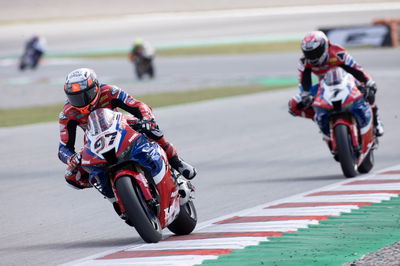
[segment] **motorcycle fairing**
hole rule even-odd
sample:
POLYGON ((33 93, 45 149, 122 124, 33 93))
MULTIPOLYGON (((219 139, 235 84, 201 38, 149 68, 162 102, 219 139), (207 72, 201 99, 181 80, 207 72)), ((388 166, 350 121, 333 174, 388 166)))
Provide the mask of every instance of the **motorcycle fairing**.
MULTIPOLYGON (((165 151, 156 143, 149 140, 146 136, 135 131, 131 128, 122 114, 114 112, 109 109, 97 109, 91 113, 90 120, 96 119, 94 124, 90 126, 86 134, 87 140, 85 147, 82 153, 82 165, 86 171, 90 173, 90 179, 94 183, 98 182, 103 190, 99 191, 109 198, 118 196, 113 189, 107 170, 111 165, 106 159, 103 154, 114 149, 117 160, 116 165, 132 162, 137 163, 146 174, 154 179, 160 198, 160 210, 159 217, 160 223, 163 228, 173 221, 178 214, 180 209, 179 202, 179 194, 174 180, 171 175, 171 171, 165 151), (96 118, 96 114, 100 116, 96 118)), ((138 183, 143 192, 146 199, 151 199, 152 195, 149 189, 146 177, 139 171, 134 171, 129 168, 122 165, 121 168, 114 173, 113 181, 118 177, 124 175, 128 175, 132 177, 134 182, 138 183)))
POLYGON ((106 160, 103 154, 108 152, 114 150, 116 156, 119 157, 128 150, 130 145, 141 135, 128 126, 121 126, 127 124, 126 120, 121 113, 115 113, 111 110, 107 109, 98 109, 91 113, 96 113, 97 110, 102 110, 100 115, 94 115, 89 121, 96 118, 96 122, 89 124, 89 129, 85 135, 87 142, 86 142, 82 158, 83 160, 83 164, 95 164, 106 163, 106 160))
MULTIPOLYGON (((354 117, 358 126, 359 130, 359 134, 363 136, 368 133, 372 126, 372 111, 370 105, 361 98, 356 100, 352 103, 347 105, 346 111, 354 117)), ((327 137, 332 135, 329 132, 329 122, 332 118, 331 119, 333 109, 315 108, 315 120, 318 124, 323 134, 327 136, 327 137)))
POLYGON ((146 178, 142 173, 135 171, 134 171, 127 169, 122 169, 118 171, 117 171, 114 176, 114 184, 121 176, 125 176, 127 175, 133 177, 136 181, 137 183, 140 187, 145 199, 147 200, 151 200, 153 198, 150 191, 147 179, 146 178))
POLYGON ((334 102, 340 101, 342 106, 344 107, 350 104, 356 100, 362 98, 360 97, 364 97, 357 87, 353 77, 350 75, 345 75, 340 83, 332 85, 326 83, 325 80, 321 80, 318 92, 312 106, 325 109, 334 109, 334 102))
POLYGON ((328 72, 320 82, 318 92, 313 104, 315 111, 315 119, 324 135, 328 137, 327 141, 333 152, 337 152, 337 146, 334 134, 334 129, 338 124, 343 124, 348 128, 351 139, 351 143, 355 151, 355 159, 356 165, 360 165, 373 147, 374 142, 373 129, 373 122, 371 106, 365 101, 362 94, 358 88, 355 80, 353 76, 339 68, 328 72))
POLYGON ((358 132, 355 121, 351 121, 345 118, 340 118, 336 120, 331 122, 331 128, 330 132, 332 141, 332 149, 337 151, 336 140, 334 136, 334 129, 337 125, 342 124, 346 125, 349 130, 351 136, 352 144, 354 147, 358 147, 359 145, 358 136, 358 132))

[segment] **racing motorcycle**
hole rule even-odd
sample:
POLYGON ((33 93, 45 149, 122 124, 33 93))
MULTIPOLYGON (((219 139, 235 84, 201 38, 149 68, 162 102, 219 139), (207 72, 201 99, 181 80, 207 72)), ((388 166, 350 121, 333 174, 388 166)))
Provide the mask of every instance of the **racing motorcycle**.
POLYGON ((135 55, 132 55, 131 60, 133 62, 135 70, 136 77, 140 80, 147 74, 151 79, 153 79, 155 75, 154 64, 154 60, 155 54, 154 50, 150 47, 146 47, 148 48, 143 48, 138 51, 135 55))
POLYGON ((41 57, 41 53, 36 51, 34 48, 27 48, 24 53, 21 57, 19 65, 19 69, 22 71, 28 68, 33 69, 35 69, 38 65, 39 61, 41 57))
POLYGON ((374 150, 377 146, 377 141, 374 130, 371 106, 365 100, 363 94, 357 85, 354 77, 340 68, 335 68, 328 71, 324 77, 319 83, 318 92, 312 105, 316 112, 317 122, 324 115, 328 121, 329 131, 328 135, 324 139, 327 143, 329 148, 335 159, 340 163, 343 173, 347 177, 353 177, 357 175, 357 171, 360 173, 367 173, 373 168, 374 162, 374 150))
POLYGON ((153 122, 150 120, 136 121, 132 124, 133 117, 101 107, 90 114, 88 120, 88 127, 85 133, 85 143, 82 149, 82 168, 89 173, 89 182, 101 193, 108 198, 114 198, 116 211, 125 219, 127 224, 134 227, 145 242, 156 243, 162 238, 162 230, 166 227, 175 234, 180 235, 190 234, 195 228, 197 221, 197 215, 193 200, 194 188, 191 183, 170 167, 165 152, 157 143, 149 141, 145 135, 139 132, 145 123, 153 122), (144 158, 147 162, 147 168, 150 164, 153 169, 145 169, 139 162, 144 158))

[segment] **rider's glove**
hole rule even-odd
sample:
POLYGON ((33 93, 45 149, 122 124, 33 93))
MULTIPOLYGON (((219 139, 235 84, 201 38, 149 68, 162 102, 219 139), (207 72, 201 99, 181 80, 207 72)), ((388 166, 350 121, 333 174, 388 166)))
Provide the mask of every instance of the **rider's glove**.
POLYGON ((366 84, 365 90, 365 94, 364 95, 366 100, 371 104, 373 104, 375 101, 375 96, 377 89, 376 83, 372 80, 369 80, 366 84))
POLYGON ((151 125, 153 123, 148 122, 146 123, 141 124, 141 128, 140 131, 144 133, 148 132, 149 131, 154 127, 151 125))
POLYGON ((157 124, 155 122, 154 118, 150 118, 145 117, 147 118, 143 118, 141 125, 140 132, 142 133, 146 133, 152 131, 152 130, 157 128, 157 124))
POLYGON ((301 98, 301 102, 304 108, 309 108, 313 102, 314 98, 311 94, 311 93, 307 91, 302 91, 304 92, 301 92, 300 96, 301 98))
POLYGON ((81 157, 80 153, 74 153, 73 155, 68 158, 67 163, 69 167, 74 168, 75 168, 81 164, 81 157))

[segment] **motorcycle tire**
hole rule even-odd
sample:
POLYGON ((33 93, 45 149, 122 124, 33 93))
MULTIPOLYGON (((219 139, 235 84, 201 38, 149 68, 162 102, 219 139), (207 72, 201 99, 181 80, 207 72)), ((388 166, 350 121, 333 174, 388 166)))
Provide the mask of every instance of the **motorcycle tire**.
POLYGON ((180 207, 180 211, 176 219, 169 225, 167 227, 170 231, 177 235, 186 235, 191 233, 194 229, 197 223, 197 213, 193 202, 191 200, 186 203, 180 207))
POLYGON ((374 164, 374 157, 373 150, 371 149, 368 154, 364 159, 362 163, 360 164, 358 168, 358 172, 363 174, 365 173, 369 173, 372 168, 373 168, 374 164))
POLYGON ((150 78, 150 79, 154 79, 155 75, 155 71, 153 65, 150 63, 148 70, 149 71, 147 71, 150 78))
POLYGON ((25 70, 26 66, 22 61, 19 65, 19 69, 22 71, 25 70))
POLYGON ((354 153, 352 147, 350 136, 347 126, 343 125, 344 124, 339 124, 334 128, 334 132, 336 140, 337 150, 338 154, 338 158, 344 175, 349 178, 357 176, 355 158, 354 153))
POLYGON ((136 76, 138 80, 142 80, 143 78, 143 74, 141 72, 137 71, 136 74, 136 76))
POLYGON ((145 242, 150 243, 156 243, 160 241, 162 237, 162 229, 159 221, 157 217, 149 207, 146 202, 142 193, 138 186, 132 182, 132 178, 129 176, 122 176, 115 183, 118 194, 121 200, 123 205, 126 210, 129 222, 134 226, 136 230, 145 242))

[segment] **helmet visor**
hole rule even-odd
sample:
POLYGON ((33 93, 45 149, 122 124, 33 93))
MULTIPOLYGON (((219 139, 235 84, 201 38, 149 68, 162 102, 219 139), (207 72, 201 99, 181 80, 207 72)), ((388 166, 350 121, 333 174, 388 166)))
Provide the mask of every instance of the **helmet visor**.
POLYGON ((304 55, 307 59, 312 60, 317 60, 324 54, 325 50, 324 44, 317 47, 317 48, 310 51, 305 51, 303 50, 304 55))
POLYGON ((84 107, 88 105, 95 99, 97 92, 98 88, 94 83, 92 86, 83 90, 76 92, 69 92, 67 93, 67 97, 71 105, 75 107, 84 107))

